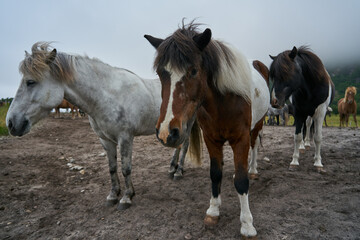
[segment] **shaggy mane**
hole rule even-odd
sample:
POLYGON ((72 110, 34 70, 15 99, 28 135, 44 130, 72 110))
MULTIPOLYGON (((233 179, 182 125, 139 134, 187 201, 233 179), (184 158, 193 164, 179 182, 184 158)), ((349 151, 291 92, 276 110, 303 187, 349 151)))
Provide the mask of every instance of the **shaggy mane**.
POLYGON ((32 47, 32 51, 31 55, 27 52, 24 60, 20 63, 19 70, 22 74, 29 74, 37 80, 42 80, 46 71, 49 71, 52 76, 56 79, 60 81, 67 82, 72 82, 74 77, 73 74, 74 70, 73 61, 73 56, 68 55, 61 53, 57 53, 55 59, 51 62, 47 61, 52 50, 49 42, 36 42, 32 47))
POLYGON ((246 101, 250 102, 251 96, 250 85, 251 87, 251 70, 248 61, 243 55, 233 48, 228 46, 221 42, 216 40, 211 40, 202 52, 201 52, 192 38, 200 33, 197 28, 202 24, 197 24, 193 21, 186 25, 182 22, 182 27, 175 31, 171 36, 167 37, 157 49, 157 55, 154 62, 154 69, 164 68, 168 64, 176 70, 184 72, 190 67, 201 61, 201 66, 215 86, 222 94, 229 92, 242 96, 246 101))

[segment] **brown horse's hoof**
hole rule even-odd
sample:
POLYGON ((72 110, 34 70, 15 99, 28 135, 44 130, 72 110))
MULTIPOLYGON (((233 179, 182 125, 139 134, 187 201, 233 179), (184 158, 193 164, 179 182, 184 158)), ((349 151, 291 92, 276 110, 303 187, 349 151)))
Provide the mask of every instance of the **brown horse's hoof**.
POLYGON ((326 173, 326 170, 322 167, 316 167, 317 172, 322 174, 326 173))
POLYGON ((298 165, 290 165, 289 168, 290 171, 297 171, 299 167, 298 165))
POLYGON ((249 179, 254 180, 258 180, 259 179, 259 175, 257 174, 251 173, 253 174, 249 174, 249 179))
POLYGON ((219 216, 214 216, 206 215, 205 219, 204 220, 204 224, 209 227, 213 227, 213 226, 217 225, 217 224, 219 220, 219 216))

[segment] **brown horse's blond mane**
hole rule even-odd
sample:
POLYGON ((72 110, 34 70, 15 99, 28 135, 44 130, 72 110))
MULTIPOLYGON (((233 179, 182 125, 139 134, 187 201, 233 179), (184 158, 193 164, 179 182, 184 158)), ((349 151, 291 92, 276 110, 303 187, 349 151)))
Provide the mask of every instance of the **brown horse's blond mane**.
POLYGON ((31 55, 27 52, 24 60, 20 63, 19 70, 23 75, 28 74, 36 80, 41 81, 44 77, 44 75, 48 70, 52 76, 56 79, 63 82, 72 82, 74 79, 73 71, 74 72, 73 60, 73 56, 61 53, 57 53, 55 59, 49 61, 52 49, 49 42, 36 42, 32 47, 32 51, 31 55))
POLYGON ((349 100, 348 99, 348 94, 351 90, 354 94, 355 96, 357 93, 356 87, 352 86, 349 87, 348 86, 345 92, 345 101, 349 100))

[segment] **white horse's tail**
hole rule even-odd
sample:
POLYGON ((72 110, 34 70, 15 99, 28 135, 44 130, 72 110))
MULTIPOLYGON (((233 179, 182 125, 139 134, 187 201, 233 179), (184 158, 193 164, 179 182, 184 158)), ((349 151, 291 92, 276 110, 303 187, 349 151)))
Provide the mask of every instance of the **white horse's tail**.
POLYGON ((197 120, 195 120, 191 130, 190 137, 190 141, 188 154, 187 155, 190 161, 196 166, 201 166, 202 162, 201 160, 202 158, 202 132, 198 124, 197 120))

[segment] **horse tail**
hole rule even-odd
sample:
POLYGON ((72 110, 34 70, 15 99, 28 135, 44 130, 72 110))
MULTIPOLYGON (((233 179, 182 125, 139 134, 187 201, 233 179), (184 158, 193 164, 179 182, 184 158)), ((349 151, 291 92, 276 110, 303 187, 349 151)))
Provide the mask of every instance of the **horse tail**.
POLYGON ((197 120, 195 120, 191 130, 190 137, 190 141, 188 155, 190 159, 191 162, 196 166, 201 166, 202 144, 202 133, 198 123, 197 120))
POLYGON ((253 67, 262 75, 266 82, 268 87, 269 87, 269 71, 266 65, 261 62, 262 61, 254 60, 253 63, 253 67))

